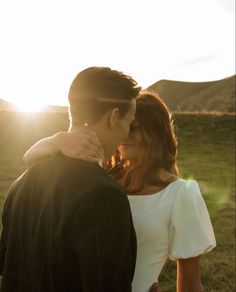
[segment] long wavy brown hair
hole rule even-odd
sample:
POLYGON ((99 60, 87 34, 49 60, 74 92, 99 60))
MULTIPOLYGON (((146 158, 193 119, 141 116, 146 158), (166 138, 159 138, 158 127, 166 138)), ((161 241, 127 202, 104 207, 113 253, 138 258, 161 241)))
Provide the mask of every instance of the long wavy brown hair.
POLYGON ((142 133, 144 141, 148 150, 148 158, 143 161, 133 169, 129 171, 127 167, 127 161, 122 160, 118 152, 113 156, 112 161, 113 167, 108 171, 121 185, 127 192, 133 192, 131 193, 139 192, 143 189, 145 185, 151 185, 158 186, 162 188, 166 186, 180 175, 177 164, 177 140, 175 135, 173 115, 170 110, 161 98, 155 93, 145 91, 140 94, 137 99, 137 106, 135 118, 138 120, 141 133, 142 133), (164 170, 170 174, 169 179, 164 181, 161 175, 161 171, 164 170))

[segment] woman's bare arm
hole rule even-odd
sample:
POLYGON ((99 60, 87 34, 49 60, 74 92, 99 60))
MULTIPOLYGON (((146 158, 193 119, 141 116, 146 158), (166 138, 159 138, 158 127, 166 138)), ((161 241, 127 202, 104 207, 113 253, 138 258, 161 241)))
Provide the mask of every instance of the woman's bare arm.
POLYGON ((36 161, 42 158, 50 155, 59 151, 56 147, 54 142, 56 137, 52 136, 40 140, 37 142, 26 151, 23 157, 23 159, 24 163, 28 166, 35 162, 36 161))
POLYGON ((161 290, 160 291, 160 286, 158 282, 157 282, 153 283, 153 284, 150 288, 148 292, 160 292, 161 290))
POLYGON ((53 154, 60 151, 65 155, 70 157, 79 159, 83 159, 90 162, 97 162, 103 159, 103 150, 102 146, 94 132, 82 129, 71 132, 59 132, 52 136, 40 140, 34 144, 31 148, 27 150, 23 157, 24 163, 28 166, 38 160, 42 158, 53 154))
POLYGON ((199 257, 192 257, 194 258, 183 259, 179 259, 177 262, 177 292, 190 292, 188 291, 195 292, 202 292, 203 290, 201 282, 200 275, 199 257))

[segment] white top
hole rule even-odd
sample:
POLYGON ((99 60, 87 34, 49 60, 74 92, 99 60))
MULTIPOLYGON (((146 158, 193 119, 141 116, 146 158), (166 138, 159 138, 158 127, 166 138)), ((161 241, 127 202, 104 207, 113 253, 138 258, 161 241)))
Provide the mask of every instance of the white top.
POLYGON ((182 258, 186 258, 195 257, 201 254, 208 252, 216 246, 215 238, 208 212, 197 182, 193 180, 186 180, 178 178, 177 180, 169 184, 166 188, 159 192, 149 195, 129 195, 128 197, 130 204, 135 228, 137 236, 137 257, 135 273, 133 281, 133 292, 147 292, 153 283, 157 281, 161 271, 168 258, 175 260, 182 258))

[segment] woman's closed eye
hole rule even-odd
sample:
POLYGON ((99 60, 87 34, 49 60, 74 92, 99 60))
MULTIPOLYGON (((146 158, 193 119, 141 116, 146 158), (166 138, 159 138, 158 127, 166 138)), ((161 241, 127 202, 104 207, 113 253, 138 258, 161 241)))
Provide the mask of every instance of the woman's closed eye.
POLYGON ((130 128, 130 132, 135 132, 139 130, 140 128, 140 126, 138 125, 131 125, 130 128))

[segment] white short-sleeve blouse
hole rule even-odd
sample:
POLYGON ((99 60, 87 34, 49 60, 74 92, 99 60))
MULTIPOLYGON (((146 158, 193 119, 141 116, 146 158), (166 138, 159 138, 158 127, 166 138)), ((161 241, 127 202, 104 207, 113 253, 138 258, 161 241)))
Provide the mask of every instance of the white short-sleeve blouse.
POLYGON ((215 238, 208 212, 197 182, 193 180, 185 180, 180 178, 170 184, 160 192, 149 195, 142 196, 138 195, 130 195, 128 196, 132 212, 135 230, 136 230, 138 247, 135 273, 133 281, 133 292, 147 292, 153 283, 157 281, 160 273, 168 257, 175 260, 182 258, 186 258, 195 257, 211 250, 216 246, 215 238))

